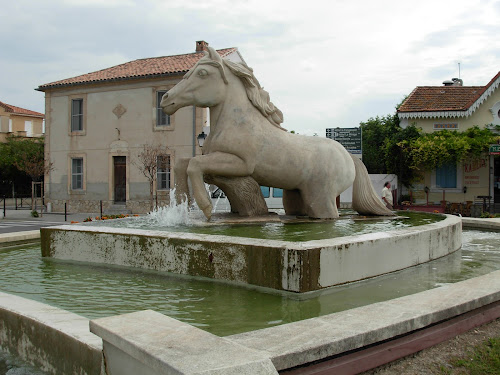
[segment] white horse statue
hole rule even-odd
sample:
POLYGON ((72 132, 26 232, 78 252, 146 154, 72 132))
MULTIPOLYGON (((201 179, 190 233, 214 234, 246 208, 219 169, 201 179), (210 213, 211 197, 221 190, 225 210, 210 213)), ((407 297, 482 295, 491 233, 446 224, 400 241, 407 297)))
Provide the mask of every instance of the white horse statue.
POLYGON ((193 105, 199 107, 210 108, 210 133, 203 146, 203 154, 184 161, 184 168, 188 173, 183 187, 187 194, 187 176, 190 180, 195 201, 209 220, 212 210, 211 200, 204 186, 204 176, 219 176, 226 179, 251 178, 259 185, 282 188, 285 212, 290 215, 305 215, 313 218, 330 219, 339 217, 335 198, 353 184, 353 209, 364 215, 394 215, 384 205, 374 190, 365 167, 359 158, 353 156, 338 142, 324 138, 305 136, 289 133, 280 126, 284 115, 269 101, 269 95, 260 85, 248 65, 224 59, 210 46, 208 51, 177 85, 163 96, 161 106, 165 113, 171 115, 180 108, 193 105))

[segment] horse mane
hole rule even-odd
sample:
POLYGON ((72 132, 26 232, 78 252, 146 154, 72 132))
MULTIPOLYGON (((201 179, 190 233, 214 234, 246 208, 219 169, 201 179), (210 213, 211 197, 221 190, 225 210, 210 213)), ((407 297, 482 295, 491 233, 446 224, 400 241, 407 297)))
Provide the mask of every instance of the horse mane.
POLYGON ((221 59, 226 67, 241 80, 246 90, 247 95, 250 101, 262 114, 273 125, 282 130, 287 131, 279 125, 283 122, 283 114, 270 100, 269 93, 263 89, 253 73, 253 70, 244 63, 236 63, 226 59, 221 59))

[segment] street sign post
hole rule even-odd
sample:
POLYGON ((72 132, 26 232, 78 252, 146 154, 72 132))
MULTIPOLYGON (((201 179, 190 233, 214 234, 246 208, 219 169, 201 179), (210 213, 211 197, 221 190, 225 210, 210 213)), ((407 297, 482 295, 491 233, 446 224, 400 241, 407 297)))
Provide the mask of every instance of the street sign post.
POLYGON ((498 145, 490 145, 489 152, 490 155, 500 155, 500 145, 496 144, 498 145))
POLYGON ((335 140, 344 146, 350 153, 355 154, 362 154, 362 133, 361 128, 357 127, 358 128, 326 128, 326 137, 335 140))

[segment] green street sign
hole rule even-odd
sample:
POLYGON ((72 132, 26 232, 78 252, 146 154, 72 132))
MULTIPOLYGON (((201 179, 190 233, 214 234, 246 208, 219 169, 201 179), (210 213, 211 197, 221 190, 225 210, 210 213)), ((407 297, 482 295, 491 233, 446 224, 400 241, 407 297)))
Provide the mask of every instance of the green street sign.
POLYGON ((490 155, 500 155, 500 145, 490 145, 489 152, 490 155))
POLYGON ((362 154, 362 133, 361 128, 358 127, 354 128, 326 128, 326 137, 335 140, 344 146, 350 153, 355 154, 362 154))

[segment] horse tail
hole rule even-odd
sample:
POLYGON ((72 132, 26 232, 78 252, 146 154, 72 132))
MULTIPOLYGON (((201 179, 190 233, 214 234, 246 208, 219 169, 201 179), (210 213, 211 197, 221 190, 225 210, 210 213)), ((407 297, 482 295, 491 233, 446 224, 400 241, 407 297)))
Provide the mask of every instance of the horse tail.
POLYGON ((351 154, 351 157, 355 165, 355 178, 353 186, 352 208, 360 214, 363 215, 390 216, 396 215, 384 205, 379 197, 376 193, 370 179, 366 168, 362 161, 357 157, 351 154))

